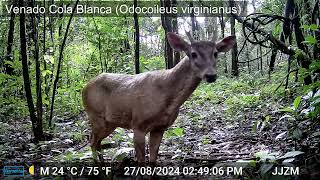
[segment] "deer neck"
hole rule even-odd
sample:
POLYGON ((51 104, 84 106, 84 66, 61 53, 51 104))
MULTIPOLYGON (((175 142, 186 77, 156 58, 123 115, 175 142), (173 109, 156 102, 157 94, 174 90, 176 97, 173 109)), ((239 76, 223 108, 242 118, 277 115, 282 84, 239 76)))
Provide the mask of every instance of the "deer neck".
POLYGON ((191 63, 188 57, 186 56, 173 68, 170 71, 169 78, 171 81, 170 86, 172 86, 167 88, 172 88, 174 89, 174 93, 172 94, 171 101, 171 106, 173 109, 178 108, 187 100, 200 83, 201 82, 201 78, 197 77, 193 71, 191 67, 191 63))

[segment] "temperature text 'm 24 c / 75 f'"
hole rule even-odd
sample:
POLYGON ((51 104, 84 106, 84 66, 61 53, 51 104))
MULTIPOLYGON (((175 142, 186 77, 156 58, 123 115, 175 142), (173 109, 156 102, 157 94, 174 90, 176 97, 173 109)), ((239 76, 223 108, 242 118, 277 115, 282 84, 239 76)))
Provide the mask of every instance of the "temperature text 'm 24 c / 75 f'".
POLYGON ((61 176, 69 174, 73 176, 92 175, 98 175, 102 174, 107 175, 111 173, 111 167, 93 167, 87 166, 89 167, 40 167, 40 175, 49 176, 49 175, 56 176, 61 176))

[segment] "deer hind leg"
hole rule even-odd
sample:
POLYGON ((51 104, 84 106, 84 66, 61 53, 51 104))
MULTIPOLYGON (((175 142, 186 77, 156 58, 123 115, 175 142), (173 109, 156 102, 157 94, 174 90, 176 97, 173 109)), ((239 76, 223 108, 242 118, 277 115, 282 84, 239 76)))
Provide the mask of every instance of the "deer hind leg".
POLYGON ((112 125, 108 123, 104 126, 100 127, 92 127, 91 140, 91 147, 94 161, 97 162, 97 155, 98 157, 100 162, 104 162, 103 157, 101 150, 101 141, 106 137, 112 133, 115 129, 116 128, 112 125))
POLYGON ((150 141, 149 145, 150 151, 150 164, 151 166, 155 166, 158 153, 159 148, 163 135, 164 131, 162 130, 155 130, 150 132, 150 141))

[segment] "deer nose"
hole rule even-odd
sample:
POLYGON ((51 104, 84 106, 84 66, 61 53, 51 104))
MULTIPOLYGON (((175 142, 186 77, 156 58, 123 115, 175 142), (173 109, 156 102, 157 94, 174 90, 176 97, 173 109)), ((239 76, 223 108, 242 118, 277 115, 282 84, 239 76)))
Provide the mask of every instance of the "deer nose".
POLYGON ((209 83, 215 82, 217 78, 217 75, 215 74, 206 74, 205 76, 205 80, 209 83))

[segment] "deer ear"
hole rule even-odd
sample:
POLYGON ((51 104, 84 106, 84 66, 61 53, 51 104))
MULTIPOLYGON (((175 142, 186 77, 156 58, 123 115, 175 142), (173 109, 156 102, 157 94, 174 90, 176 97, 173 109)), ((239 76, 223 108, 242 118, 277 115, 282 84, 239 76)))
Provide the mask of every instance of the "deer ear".
POLYGON ((184 40, 178 35, 172 32, 171 32, 167 33, 167 35, 168 41, 170 45, 174 50, 179 51, 183 51, 187 52, 190 46, 190 44, 184 40))
POLYGON ((221 40, 216 44, 216 48, 218 52, 225 52, 229 51, 235 44, 236 42, 236 36, 229 36, 221 40))

